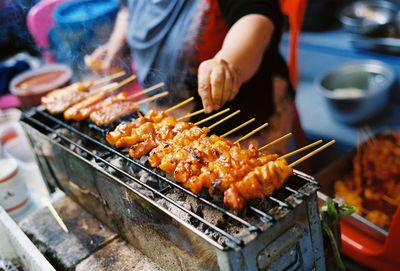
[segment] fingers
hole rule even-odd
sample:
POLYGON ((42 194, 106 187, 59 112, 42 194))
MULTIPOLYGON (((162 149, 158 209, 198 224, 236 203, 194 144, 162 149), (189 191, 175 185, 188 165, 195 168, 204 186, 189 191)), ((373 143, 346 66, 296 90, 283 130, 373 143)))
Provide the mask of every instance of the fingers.
POLYGON ((202 100, 203 108, 204 108, 206 113, 210 113, 213 109, 213 105, 211 96, 210 75, 210 71, 206 65, 202 63, 199 67, 198 76, 198 93, 202 100))
POLYGON ((224 67, 220 66, 216 66, 211 72, 210 80, 211 82, 211 93, 213 108, 215 110, 221 107, 223 103, 223 96, 225 81, 225 72, 224 67))
POLYGON ((236 71, 236 70, 232 65, 228 65, 231 72, 232 80, 232 86, 230 94, 230 96, 228 99, 228 101, 230 101, 234 99, 238 93, 241 85, 240 79, 240 75, 238 71, 236 71))
POLYGON ((102 60, 107 50, 105 46, 103 45, 101 46, 100 46, 95 50, 94 51, 91 55, 92 59, 95 60, 102 60))
POLYGON ((234 79, 233 78, 230 72, 226 68, 225 73, 224 89, 222 97, 222 102, 221 106, 225 104, 230 99, 233 88, 234 79))
POLYGON ((205 61, 199 66, 198 77, 198 90, 199 94, 202 99, 203 106, 206 112, 207 113, 220 108, 228 101, 232 100, 238 93, 240 85, 239 74, 234 67, 222 59, 212 59, 205 61))
POLYGON ((100 46, 93 52, 91 56, 93 61, 101 64, 101 70, 105 71, 109 71, 114 61, 116 55, 117 55, 118 51, 113 44, 105 44, 100 46))

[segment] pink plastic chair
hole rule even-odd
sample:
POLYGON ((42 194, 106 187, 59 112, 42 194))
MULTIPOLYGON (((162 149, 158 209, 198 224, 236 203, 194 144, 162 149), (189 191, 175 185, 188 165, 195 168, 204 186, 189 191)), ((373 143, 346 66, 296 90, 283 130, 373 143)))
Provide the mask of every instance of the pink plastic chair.
POLYGON ((32 36, 35 42, 41 51, 43 57, 46 61, 51 63, 55 62, 54 58, 51 53, 48 52, 49 46, 48 34, 50 30, 54 25, 53 14, 54 9, 60 4, 68 0, 43 0, 32 7, 27 16, 27 23, 28 29, 32 36))

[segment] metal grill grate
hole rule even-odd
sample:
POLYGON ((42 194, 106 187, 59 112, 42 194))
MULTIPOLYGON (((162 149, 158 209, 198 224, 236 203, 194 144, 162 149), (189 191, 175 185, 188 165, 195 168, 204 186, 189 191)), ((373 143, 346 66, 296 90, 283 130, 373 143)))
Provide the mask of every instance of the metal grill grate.
MULTIPOLYGON (((33 109, 31 112, 24 115, 24 121, 40 127, 46 131, 55 135, 60 139, 76 147, 93 158, 97 161, 101 162, 126 177, 163 199, 190 216, 194 219, 202 223, 208 228, 227 238, 231 242, 226 242, 224 247, 209 238, 212 243, 221 249, 238 247, 243 246, 244 240, 240 237, 232 235, 220 227, 213 224, 197 214, 186 208, 167 196, 167 192, 171 189, 177 189, 228 217, 245 228, 250 232, 257 233, 262 231, 261 225, 278 221, 282 217, 271 212, 275 208, 288 212, 293 208, 293 202, 286 200, 291 196, 300 199, 309 196, 299 188, 303 187, 308 181, 316 184, 314 180, 310 179, 301 183, 294 183, 289 180, 285 187, 282 188, 266 200, 268 208, 267 209, 249 205, 246 211, 251 212, 255 219, 251 219, 244 218, 199 195, 193 193, 189 190, 183 187, 171 179, 158 173, 158 172, 123 153, 103 143, 97 138, 88 135, 64 121, 39 109, 33 109), (125 161, 147 172, 168 185, 167 189, 158 190, 136 178, 105 159, 109 155, 114 155, 121 158, 125 161), (103 156, 92 151, 57 131, 59 128, 64 128, 85 141, 90 142, 104 151, 103 156), (43 117, 46 121, 40 121, 43 117), (48 125, 49 122, 54 125, 48 125)), ((88 124, 88 128, 94 129, 103 137, 104 130, 92 124, 88 124)), ((295 174, 300 174, 296 171, 295 174)))

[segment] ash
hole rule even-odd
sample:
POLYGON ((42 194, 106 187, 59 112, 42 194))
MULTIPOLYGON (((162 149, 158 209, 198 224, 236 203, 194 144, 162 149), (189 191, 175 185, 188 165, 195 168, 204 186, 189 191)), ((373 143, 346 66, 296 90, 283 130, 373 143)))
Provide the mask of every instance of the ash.
POLYGON ((173 204, 162 198, 157 198, 156 202, 163 207, 184 221, 193 226, 197 229, 203 232, 221 245, 226 245, 227 239, 219 233, 210 228, 202 222, 200 222, 189 214, 182 210, 177 206, 183 207, 184 209, 189 210, 202 218, 208 222, 218 227, 232 235, 239 236, 244 236, 250 233, 242 226, 239 225, 220 212, 207 205, 200 202, 193 197, 177 189, 172 189, 165 195, 177 204, 173 204))

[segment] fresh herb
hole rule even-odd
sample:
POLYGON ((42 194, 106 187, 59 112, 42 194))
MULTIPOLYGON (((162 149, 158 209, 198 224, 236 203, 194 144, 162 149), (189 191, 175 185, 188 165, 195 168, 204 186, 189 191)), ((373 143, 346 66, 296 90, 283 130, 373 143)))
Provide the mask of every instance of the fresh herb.
POLYGON ((346 216, 352 215, 355 211, 354 206, 344 204, 340 205, 333 201, 333 198, 327 197, 325 204, 320 208, 320 212, 322 215, 322 228, 328 238, 330 242, 331 248, 333 252, 335 260, 337 266, 340 271, 344 271, 346 270, 341 257, 338 245, 336 239, 332 230, 339 221, 341 217, 346 216))

